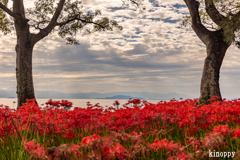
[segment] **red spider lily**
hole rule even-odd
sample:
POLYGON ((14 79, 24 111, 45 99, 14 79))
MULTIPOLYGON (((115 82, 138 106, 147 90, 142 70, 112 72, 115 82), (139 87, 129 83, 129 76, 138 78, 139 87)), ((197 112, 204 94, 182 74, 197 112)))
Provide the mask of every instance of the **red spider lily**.
POLYGON ((48 158, 53 160, 56 159, 64 157, 62 156, 68 157, 72 156, 76 159, 78 159, 82 157, 82 153, 79 150, 80 146, 79 145, 71 144, 70 145, 64 144, 59 145, 61 146, 56 147, 48 148, 48 158))
POLYGON ((68 140, 76 137, 76 133, 74 132, 67 132, 67 134, 62 136, 67 139, 68 139, 68 140))
POLYGON ((134 105, 140 104, 141 102, 141 100, 139 99, 133 99, 132 102, 134 105))
POLYGON ((195 126, 190 126, 188 130, 188 134, 191 135, 195 134, 197 132, 198 128, 198 127, 194 125, 195 126))
POLYGON ((39 146, 41 145, 35 142, 37 141, 34 139, 31 141, 26 142, 23 138, 23 145, 26 151, 28 151, 28 152, 31 156, 32 154, 34 158, 40 158, 45 159, 47 157, 46 152, 46 151, 43 146, 39 146))
POLYGON ((117 157, 121 160, 123 159, 123 155, 125 154, 125 148, 121 145, 118 143, 114 143, 116 144, 109 147, 107 146, 103 147, 104 149, 103 155, 105 159, 110 159, 108 160, 115 158, 113 157, 117 157))
POLYGON ((121 105, 120 104, 118 100, 114 101, 113 105, 115 106, 115 105, 119 106, 117 105, 121 105))
POLYGON ((214 132, 221 134, 225 136, 228 134, 229 134, 229 130, 228 125, 218 125, 220 126, 215 126, 213 129, 214 132))
POLYGON ((212 102, 220 100, 220 97, 216 96, 214 96, 209 100, 207 101, 212 102))
POLYGON ((116 100, 117 101, 114 101, 113 105, 116 106, 117 106, 117 110, 118 110, 118 106, 121 104, 116 100))
POLYGON ((70 102, 66 100, 62 100, 60 104, 62 106, 67 109, 70 109, 72 106, 72 102, 70 102))
POLYGON ((186 135, 185 135, 189 140, 188 139, 187 144, 191 146, 194 150, 199 150, 197 149, 201 148, 201 144, 199 140, 198 139, 197 141, 195 137, 189 137, 186 135))
POLYGON ((102 158, 101 159, 101 154, 97 153, 93 151, 89 153, 88 153, 87 157, 89 158, 87 159, 101 160, 102 158))
POLYGON ((110 147, 112 148, 113 151, 114 149, 114 157, 118 157, 119 159, 123 159, 123 157, 122 157, 125 152, 125 148, 121 145, 119 143, 115 143, 115 146, 110 147))
POLYGON ((168 151, 172 151, 171 150, 179 148, 179 144, 174 144, 173 141, 171 141, 169 142, 166 138, 162 140, 158 140, 157 137, 154 141, 154 143, 150 145, 149 146, 156 151, 160 150, 159 149, 163 150, 163 148, 167 149, 168 151))
POLYGON ((62 107, 67 110, 69 110, 72 106, 72 102, 70 102, 66 100, 62 100, 61 102, 59 101, 52 101, 52 99, 49 100, 49 101, 44 104, 56 107, 62 107))
POLYGON ((203 147, 212 149, 216 148, 220 148, 218 147, 224 144, 224 139, 223 135, 222 135, 218 133, 212 132, 214 133, 211 133, 207 136, 203 138, 201 138, 201 141, 203 145, 203 147))
POLYGON ((141 100, 139 99, 130 99, 132 98, 129 99, 127 104, 129 104, 134 103, 132 104, 137 105, 141 103, 141 100))
POLYGON ((240 129, 236 129, 232 132, 234 132, 234 138, 240 138, 240 129))
POLYGON ((88 146, 91 145, 92 141, 97 140, 99 140, 100 136, 95 134, 91 135, 93 136, 88 136, 83 138, 81 142, 83 144, 88 146))
POLYGON ((78 148, 79 150, 80 146, 78 145, 72 144, 69 146, 69 150, 71 151, 68 151, 76 155, 79 154, 78 148))
POLYGON ((166 160, 189 160, 194 158, 191 156, 184 155, 186 154, 182 152, 183 153, 179 153, 175 156, 170 157, 166 160))
POLYGON ((52 99, 49 100, 49 101, 44 104, 57 107, 60 107, 60 104, 59 103, 61 102, 57 101, 52 101, 52 99))
POLYGON ((89 107, 93 105, 89 103, 91 102, 87 102, 87 106, 89 107))
POLYGON ((141 138, 140 137, 142 136, 142 132, 140 132, 138 136, 137 132, 133 131, 135 132, 132 132, 131 136, 132 134, 132 136, 130 137, 137 141, 141 141, 141 138))

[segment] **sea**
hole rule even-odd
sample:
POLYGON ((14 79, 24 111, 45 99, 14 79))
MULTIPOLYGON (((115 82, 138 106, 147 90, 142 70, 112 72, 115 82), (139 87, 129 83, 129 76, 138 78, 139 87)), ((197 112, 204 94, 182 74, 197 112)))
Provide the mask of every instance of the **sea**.
MULTIPOLYGON (((87 102, 90 102, 90 104, 94 105, 98 103, 99 103, 99 105, 105 108, 106 107, 114 106, 113 105, 114 101, 117 101, 114 99, 63 99, 68 101, 73 103, 72 108, 77 107, 83 108, 87 108, 87 102)), ((0 98, 0 104, 4 105, 2 106, 7 106, 12 109, 16 109, 17 107, 17 98, 0 98)), ((46 102, 50 100, 48 99, 37 99, 38 104, 42 107, 46 106, 46 102)), ((128 99, 121 99, 119 100, 118 100, 120 104, 119 107, 120 109, 122 106, 122 105, 128 102, 128 99)), ((156 104, 162 100, 160 100, 145 100, 151 103, 156 104)), ((62 99, 51 99, 54 101, 61 101, 62 99)), ((168 100, 163 100, 164 101, 170 101, 168 100)))

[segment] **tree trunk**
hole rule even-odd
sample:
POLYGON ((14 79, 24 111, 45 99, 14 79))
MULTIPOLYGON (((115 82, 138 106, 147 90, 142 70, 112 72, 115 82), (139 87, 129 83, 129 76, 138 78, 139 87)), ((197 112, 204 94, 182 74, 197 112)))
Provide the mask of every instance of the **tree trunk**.
POLYGON ((31 99, 35 98, 33 83, 32 72, 32 52, 33 48, 26 48, 28 47, 22 48, 17 45, 16 48, 17 57, 16 58, 16 70, 17 86, 17 90, 18 104, 17 109, 19 109, 22 105, 22 104, 26 102, 26 99, 31 99))
MULTIPOLYGON (((209 30, 202 24, 199 13, 199 9, 200 3, 196 0, 183 0, 187 5, 190 12, 191 17, 192 21, 192 27, 194 31, 202 42, 206 45, 207 51, 207 56, 204 63, 204 67, 202 77, 200 90, 201 94, 198 104, 204 104, 208 103, 208 100, 215 96, 220 97, 216 100, 222 100, 219 85, 219 78, 220 70, 224 56, 225 56, 226 51, 232 42, 225 42, 225 35, 229 34, 228 29, 222 25, 223 20, 227 20, 227 18, 221 15, 215 8, 212 0, 206 1, 206 10, 208 14, 211 18, 221 29, 214 31, 209 30)), ((234 35, 234 32, 230 33, 234 35)))
POLYGON ((17 44, 15 48, 16 52, 16 69, 17 89, 18 104, 17 109, 19 109, 22 105, 22 104, 26 102, 26 99, 31 99, 35 98, 34 91, 32 73, 32 53, 34 45, 34 43, 32 39, 32 35, 29 31, 29 26, 26 20, 19 20, 15 19, 15 25, 17 36, 17 44))
POLYGON ((220 97, 216 100, 222 100, 222 98, 219 85, 219 78, 220 70, 226 51, 230 45, 224 41, 223 31, 219 29, 219 31, 212 32, 212 35, 210 40, 207 46, 207 56, 204 63, 204 67, 202 76, 200 92, 201 92, 201 95, 199 99, 199 104, 207 104, 209 99, 210 99, 214 96, 220 97))

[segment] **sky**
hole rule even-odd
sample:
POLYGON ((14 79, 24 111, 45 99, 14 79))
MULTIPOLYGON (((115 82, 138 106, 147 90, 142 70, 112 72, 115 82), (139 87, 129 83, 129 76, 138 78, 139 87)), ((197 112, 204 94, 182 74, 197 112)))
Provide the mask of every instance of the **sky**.
MULTIPOLYGON (((53 91, 69 93, 90 92, 97 92, 101 93, 112 92, 148 92, 165 94, 166 93, 174 93, 185 94, 194 97, 200 97, 200 85, 204 61, 206 54, 206 47, 199 39, 191 28, 179 27, 183 16, 190 13, 189 12, 183 0, 143 0, 142 5, 147 9, 141 12, 135 6, 129 5, 124 6, 121 0, 83 0, 83 10, 88 11, 101 10, 103 16, 117 21, 123 28, 122 32, 116 28, 112 31, 102 32, 98 32, 85 36, 81 36, 81 32, 77 37, 80 43, 78 46, 66 45, 65 40, 59 37, 57 33, 53 33, 36 44, 33 53, 33 78, 35 91, 53 91)), ((220 81, 220 87, 223 98, 231 98, 240 97, 240 65, 239 61, 240 57, 239 50, 235 46, 231 46, 227 51, 221 68, 220 81)), ((16 46, 16 34, 0 37, 0 90, 16 90, 16 77, 15 73, 16 61, 15 44, 16 46)), ((28 0, 24 0, 25 7, 31 7, 33 3, 28 0)))

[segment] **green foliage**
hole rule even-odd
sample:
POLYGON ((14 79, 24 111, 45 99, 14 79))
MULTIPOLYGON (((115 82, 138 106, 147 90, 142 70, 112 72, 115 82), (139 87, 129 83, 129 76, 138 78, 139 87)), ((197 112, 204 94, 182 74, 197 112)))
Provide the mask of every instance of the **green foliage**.
POLYGON ((187 16, 183 16, 182 19, 184 19, 180 22, 180 26, 187 27, 191 26, 192 22, 191 20, 191 16, 189 15, 185 15, 187 16))
MULTIPOLYGON (((5 35, 9 34, 10 33, 11 33, 10 21, 5 12, 1 9, 0 10, 0 31, 5 35)), ((8 3, 8 0, 0 0, 1 4, 2 2, 6 7, 8 3)))
POLYGON ((65 36, 68 44, 78 44, 78 42, 75 38, 76 35, 79 30, 83 30, 83 34, 81 35, 88 35, 92 33, 97 32, 108 30, 112 31, 114 26, 115 27, 121 30, 122 30, 122 27, 118 25, 118 23, 114 20, 109 20, 109 18, 105 17, 101 17, 101 18, 94 21, 94 19, 100 17, 101 15, 101 11, 99 10, 94 11, 96 12, 89 12, 85 14, 84 14, 80 11, 78 11, 77 5, 66 5, 64 9, 64 10, 69 12, 65 18, 62 14, 62 21, 64 22, 71 21, 65 24, 61 25, 60 25, 58 33, 60 37, 64 38, 65 36), (88 24, 92 24, 92 28, 86 27, 84 27, 88 24))
POLYGON ((207 105, 208 104, 207 100, 203 99, 202 96, 199 98, 199 102, 198 100, 197 105, 207 105))
POLYGON ((1 0, 1 2, 5 5, 9 4, 8 3, 8 0, 1 0))
POLYGON ((31 20, 32 20, 31 24, 37 26, 41 25, 39 24, 44 24, 50 21, 52 16, 55 11, 56 7, 55 2, 55 0, 38 0, 34 2, 35 8, 30 8, 26 10, 27 15, 31 16, 31 20))
POLYGON ((11 32, 11 30, 9 26, 9 21, 7 17, 6 16, 6 15, 3 10, 0 9, 0 31, 2 31, 4 35, 6 35, 11 32))
MULTIPOLYGON (((58 18, 56 23, 54 23, 54 29, 50 31, 57 31, 59 36, 66 39, 68 44, 78 44, 76 37, 77 33, 82 32, 82 35, 86 35, 90 34, 94 32, 106 31, 107 30, 112 31, 114 27, 118 28, 118 29, 122 30, 122 27, 118 25, 118 23, 114 20, 110 20, 106 17, 101 16, 101 12, 100 10, 85 12, 82 11, 83 6, 81 6, 82 2, 78 0, 66 0, 58 18)), ((26 13, 26 18, 29 20, 28 23, 31 28, 35 28, 36 30, 40 30, 44 29, 48 26, 52 19, 58 7, 58 0, 35 0, 34 5, 36 7, 25 9, 26 13)), ((14 28, 10 26, 14 24, 13 18, 7 16, 6 12, 0 9, 0 30, 5 34, 10 33, 14 28)), ((8 0, 0 0, 1 3, 7 6, 8 0)), ((136 1, 130 0, 133 4, 135 2, 137 5, 136 1)))

